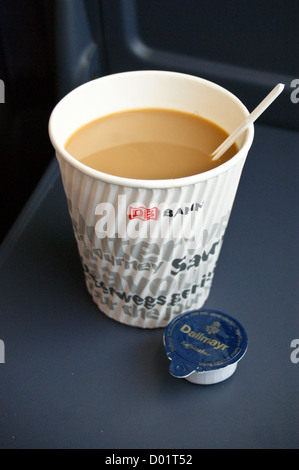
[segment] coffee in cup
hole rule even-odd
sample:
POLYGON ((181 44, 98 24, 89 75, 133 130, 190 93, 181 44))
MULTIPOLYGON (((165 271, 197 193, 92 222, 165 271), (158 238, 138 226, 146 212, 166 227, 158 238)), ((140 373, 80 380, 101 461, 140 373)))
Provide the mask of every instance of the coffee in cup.
POLYGON ((210 155, 228 136, 226 132, 215 124, 194 114, 172 110, 147 108, 124 111, 99 118, 83 126, 72 135, 65 144, 66 150, 74 157, 84 164, 98 171, 122 177, 148 180, 177 178, 189 176, 210 170, 220 165, 237 153, 237 146, 233 144, 220 159, 213 161, 210 155))

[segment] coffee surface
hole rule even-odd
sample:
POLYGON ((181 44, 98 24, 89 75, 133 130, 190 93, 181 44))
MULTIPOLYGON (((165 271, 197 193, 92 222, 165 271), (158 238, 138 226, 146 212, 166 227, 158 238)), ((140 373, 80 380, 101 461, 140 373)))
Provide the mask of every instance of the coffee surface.
POLYGON ((65 145, 65 149, 75 158, 84 164, 99 171, 112 175, 137 179, 170 179, 190 176, 207 171, 220 165, 236 154, 238 150, 235 144, 218 160, 213 162, 210 155, 228 136, 225 131, 213 123, 195 115, 179 111, 147 108, 124 111, 101 117, 83 126, 70 136, 65 145))

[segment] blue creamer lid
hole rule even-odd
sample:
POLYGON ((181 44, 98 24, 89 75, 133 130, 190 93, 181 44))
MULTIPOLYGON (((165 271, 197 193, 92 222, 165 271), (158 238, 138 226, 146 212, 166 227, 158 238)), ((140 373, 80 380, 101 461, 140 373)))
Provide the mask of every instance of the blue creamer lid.
POLYGON ((210 384, 219 382, 231 376, 236 369, 238 361, 242 358, 246 351, 248 341, 246 332, 239 322, 225 313, 216 310, 208 309, 201 309, 184 313, 175 318, 167 327, 164 334, 164 342, 167 355, 171 361, 170 366, 170 373, 177 378, 185 378, 192 382, 200 384, 210 384))

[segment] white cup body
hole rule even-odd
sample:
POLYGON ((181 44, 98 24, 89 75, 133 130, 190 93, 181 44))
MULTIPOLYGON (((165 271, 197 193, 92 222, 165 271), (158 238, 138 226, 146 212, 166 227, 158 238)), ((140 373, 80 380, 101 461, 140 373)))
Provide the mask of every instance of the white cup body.
POLYGON ((181 73, 158 71, 138 71, 121 73, 100 78, 84 84, 71 92, 57 104, 52 113, 49 124, 49 134, 59 162, 65 192, 85 275, 87 288, 98 307, 103 313, 116 320, 129 325, 146 328, 165 327, 176 315, 188 310, 202 307, 208 297, 216 265, 244 163, 253 139, 254 132, 253 125, 237 140, 239 151, 232 159, 214 169, 194 176, 165 180, 141 180, 118 177, 99 172, 84 165, 68 154, 64 148, 65 143, 72 133, 86 123, 105 115, 129 109, 148 108, 172 109, 196 114, 217 124, 230 134, 249 113, 243 104, 232 94, 223 88, 209 81, 181 73))

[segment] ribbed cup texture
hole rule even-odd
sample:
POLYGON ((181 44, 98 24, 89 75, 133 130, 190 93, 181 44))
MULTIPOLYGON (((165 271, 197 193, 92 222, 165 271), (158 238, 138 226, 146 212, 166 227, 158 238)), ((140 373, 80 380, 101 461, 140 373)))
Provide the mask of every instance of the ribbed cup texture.
POLYGON ((58 155, 64 187, 88 290, 101 312, 110 317, 125 324, 144 328, 164 327, 177 315, 188 310, 202 307, 209 294, 216 264, 238 185, 245 157, 229 169, 218 175, 195 184, 178 187, 157 189, 137 188, 108 183, 85 175, 58 155))

